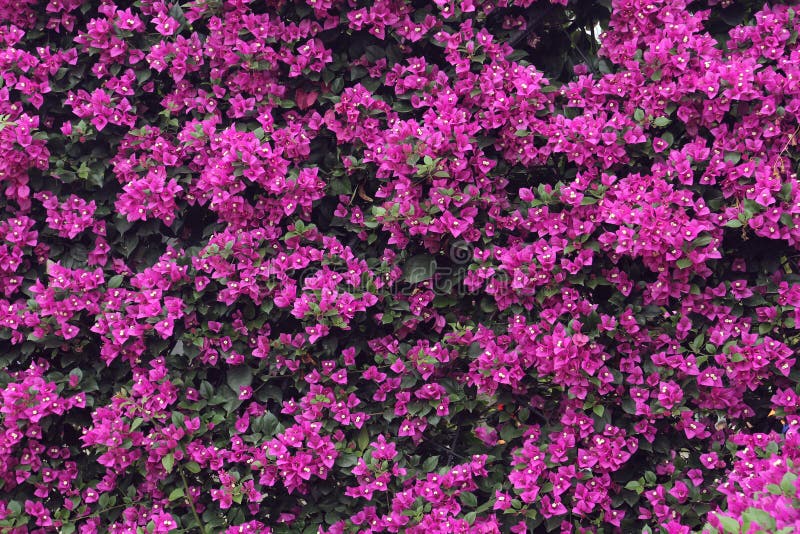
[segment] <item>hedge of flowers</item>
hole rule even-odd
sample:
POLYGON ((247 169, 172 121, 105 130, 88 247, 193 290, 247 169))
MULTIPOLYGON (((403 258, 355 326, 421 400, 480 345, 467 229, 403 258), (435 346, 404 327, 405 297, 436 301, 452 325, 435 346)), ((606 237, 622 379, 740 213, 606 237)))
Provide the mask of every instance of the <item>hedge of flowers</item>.
POLYGON ((796 173, 800 152, 800 18, 792 2, 709 0, 191 0, 1 0, 0 22, 0 533, 7 533, 594 532, 797 532, 799 528, 800 183, 796 173))

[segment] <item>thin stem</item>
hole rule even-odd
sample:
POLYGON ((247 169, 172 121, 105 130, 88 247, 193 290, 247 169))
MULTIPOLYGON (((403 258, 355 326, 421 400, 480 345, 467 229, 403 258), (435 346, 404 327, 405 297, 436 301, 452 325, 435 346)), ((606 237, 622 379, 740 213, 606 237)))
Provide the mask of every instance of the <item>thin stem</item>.
POLYGON ((466 462, 470 461, 469 459, 457 453, 448 447, 440 444, 435 441, 429 439, 423 436, 423 440, 427 443, 432 445, 466 462))
POLYGON ((783 160, 783 156, 788 149, 792 144, 794 140, 796 135, 800 132, 800 124, 790 135, 786 143, 782 149, 779 153, 773 165, 773 175, 777 175, 778 169, 778 165, 782 165, 783 160))
POLYGON ((137 505, 142 503, 144 501, 134 501, 134 502, 118 504, 102 509, 92 513, 77 517, 70 521, 71 524, 77 524, 77 522, 99 516, 108 512, 115 509, 120 508, 137 505))
POLYGON ((185 496, 188 503, 195 519, 200 530, 201 534, 206 534, 206 531, 198 514, 194 504, 193 499, 190 493, 188 483, 182 468, 179 471, 184 487, 185 496))
POLYGON ((461 426, 457 426, 455 434, 448 454, 446 464, 450 465, 454 454, 457 454, 454 451, 460 436, 461 426))

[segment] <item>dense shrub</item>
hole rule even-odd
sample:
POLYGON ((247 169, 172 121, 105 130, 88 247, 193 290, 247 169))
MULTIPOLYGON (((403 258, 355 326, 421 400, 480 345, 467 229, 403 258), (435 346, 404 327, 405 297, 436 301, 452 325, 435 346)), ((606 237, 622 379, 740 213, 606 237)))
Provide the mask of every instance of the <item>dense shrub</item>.
POLYGON ((800 21, 789 3, 717 0, 375 0, 194 0, 184 3, 156 1, 6 0, 0 1, 0 209, 0 532, 443 532, 795 532, 800 526, 797 495, 800 290, 800 191, 796 174, 800 100, 800 21))

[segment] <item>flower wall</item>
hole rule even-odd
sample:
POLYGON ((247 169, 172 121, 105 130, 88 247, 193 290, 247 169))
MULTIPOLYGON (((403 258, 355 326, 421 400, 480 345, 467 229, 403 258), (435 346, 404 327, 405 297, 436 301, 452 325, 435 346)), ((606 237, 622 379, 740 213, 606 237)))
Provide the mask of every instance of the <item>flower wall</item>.
POLYGON ((797 349, 800 344, 800 184, 797 175, 800 104, 800 19, 790 2, 688 0, 294 0, 226 0, 158 1, 2 0, 0 18, 0 533, 344 532, 795 532, 800 529, 797 349))

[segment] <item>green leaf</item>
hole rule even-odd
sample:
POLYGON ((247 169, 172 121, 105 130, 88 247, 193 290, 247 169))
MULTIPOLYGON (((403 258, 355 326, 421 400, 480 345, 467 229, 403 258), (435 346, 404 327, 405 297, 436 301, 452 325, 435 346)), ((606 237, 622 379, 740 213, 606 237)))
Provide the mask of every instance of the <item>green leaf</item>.
POLYGON ((460 501, 466 506, 470 508, 473 508, 477 506, 477 497, 473 493, 469 492, 462 492, 459 496, 460 501))
POLYGON ((762 531, 774 532, 776 525, 775 518, 771 516, 768 512, 755 508, 749 508, 744 512, 742 514, 742 520, 752 523, 758 523, 758 524, 762 531))
POLYGON ((734 164, 738 164, 741 159, 741 153, 737 152, 729 151, 730 152, 726 152, 724 157, 724 161, 728 162, 732 162, 734 164))
POLYGON ((699 333, 694 339, 689 346, 696 352, 700 352, 703 346, 704 340, 705 342, 705 337, 703 333, 699 333))
POLYGON ((690 258, 681 258, 677 260, 676 264, 679 269, 685 269, 690 267, 694 264, 693 263, 690 258))
POLYGON ((280 427, 280 423, 276 416, 271 412, 268 411, 260 416, 253 419, 252 424, 253 431, 261 433, 266 438, 270 438, 274 437, 280 427))
POLYGON ((659 127, 663 127, 667 126, 672 122, 669 118, 662 116, 654 119, 653 124, 654 126, 659 127))
POLYGON ((130 426, 130 432, 132 432, 139 428, 143 422, 143 420, 141 417, 137 417, 135 418, 134 418, 130 426))
POLYGON ((193 474, 197 474, 201 471, 201 467, 198 463, 193 461, 188 461, 185 465, 186 470, 193 474))
POLYGON ((88 249, 83 245, 79 243, 72 243, 69 249, 69 253, 70 257, 80 264, 82 264, 86 262, 88 258, 88 249))
POLYGON ((384 48, 375 45, 371 45, 366 47, 366 56, 369 62, 374 62, 387 56, 384 48))
POLYGON ((738 534, 740 531, 740 526, 739 522, 735 519, 731 517, 725 515, 717 514, 717 518, 719 519, 720 523, 725 534, 738 534))
POLYGON ((753 199, 745 198, 742 203, 744 207, 744 213, 749 216, 753 216, 751 215, 762 211, 763 206, 754 200, 753 199))
POLYGON ((185 16, 184 12, 180 4, 176 2, 169 10, 169 15, 182 25, 186 24, 187 20, 185 16))
POLYGON ((182 412, 178 411, 173 411, 171 416, 171 420, 174 426, 178 428, 182 427, 185 421, 185 416, 182 412))
POLYGON ((500 432, 500 438, 508 442, 522 435, 525 429, 521 426, 518 427, 513 424, 505 424, 500 432))
POLYGON ((781 197, 785 200, 790 201, 792 197, 793 187, 792 182, 786 181, 782 186, 780 192, 781 197))
POLYGON ((335 462, 336 465, 342 467, 351 467, 355 466, 358 462, 358 458, 360 458, 360 455, 353 453, 343 453, 338 456, 335 462))
POLYGON ((486 148, 486 147, 494 144, 497 140, 497 138, 492 136, 483 136, 479 135, 477 138, 477 143, 479 148, 486 148))
POLYGON ((23 507, 21 502, 17 500, 12 500, 7 503, 7 509, 14 515, 19 515, 22 511, 23 507))
POLYGON ((432 472, 437 467, 439 460, 439 456, 431 456, 424 461, 421 468, 423 473, 428 473, 432 472))
POLYGON ((635 414, 636 412, 635 402, 630 398, 625 398, 622 403, 622 408, 625 413, 631 414, 635 414))
POLYGON ((169 501, 173 501, 181 498, 185 496, 184 489, 182 488, 176 488, 169 494, 168 499, 169 501))
POLYGON ((182 340, 178 339, 180 340, 177 340, 173 348, 170 353, 170 355, 175 355, 180 356, 184 355, 185 351, 185 348, 182 340))
POLYGON ((703 247, 709 245, 714 238, 709 234, 699 235, 695 240, 692 241, 692 245, 695 247, 703 247))
POLYGON ((787 472, 783 477, 781 481, 780 486, 784 493, 788 496, 793 496, 797 493, 796 482, 798 477, 795 473, 787 472))
POLYGON ((644 486, 640 480, 630 480, 624 487, 624 489, 636 492, 637 494, 641 494, 644 490, 644 486))
POLYGON ((362 451, 366 450, 368 446, 370 441, 370 437, 368 432, 366 428, 362 428, 358 436, 357 437, 356 441, 358 448, 362 451))
POLYGON ((162 465, 167 472, 171 473, 173 469, 175 460, 173 453, 169 453, 163 457, 161 461, 162 465))
POLYGON ((239 366, 228 369, 227 373, 227 384, 238 397, 240 386, 249 386, 252 384, 253 372, 251 368, 247 366, 239 366))
POLYGON ((403 267, 403 277, 405 281, 413 284, 418 283, 431 278, 435 272, 436 268, 436 261, 433 256, 426 254, 421 254, 413 256, 407 260, 403 267))

